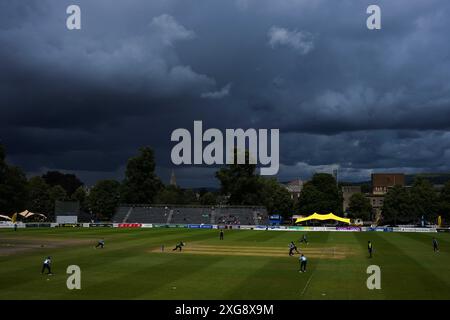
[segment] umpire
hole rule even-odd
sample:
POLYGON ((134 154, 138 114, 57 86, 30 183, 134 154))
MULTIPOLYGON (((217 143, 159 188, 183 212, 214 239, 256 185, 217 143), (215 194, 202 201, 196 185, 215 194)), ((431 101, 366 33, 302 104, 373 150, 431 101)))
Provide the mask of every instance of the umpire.
POLYGON ((299 259, 300 263, 300 268, 299 272, 306 272, 307 259, 302 253, 299 259))

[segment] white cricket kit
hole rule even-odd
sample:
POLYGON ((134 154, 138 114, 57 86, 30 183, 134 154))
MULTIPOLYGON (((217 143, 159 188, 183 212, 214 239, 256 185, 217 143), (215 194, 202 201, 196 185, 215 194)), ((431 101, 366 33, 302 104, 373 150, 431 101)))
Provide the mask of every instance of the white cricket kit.
POLYGON ((44 261, 44 265, 45 264, 47 265, 51 263, 51 260, 49 259, 45 259, 44 261))

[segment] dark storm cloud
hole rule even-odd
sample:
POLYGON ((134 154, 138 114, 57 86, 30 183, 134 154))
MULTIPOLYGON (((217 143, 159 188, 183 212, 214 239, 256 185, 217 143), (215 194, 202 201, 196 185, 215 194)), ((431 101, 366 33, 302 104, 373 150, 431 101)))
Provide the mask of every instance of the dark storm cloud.
MULTIPOLYGON (((450 3, 444 0, 416 1, 376 1, 382 10, 382 31, 370 31, 365 27, 366 9, 371 1, 247 0, 198 2, 194 1, 63 1, 41 1, 0 2, 0 139, 7 146, 11 160, 34 174, 49 169, 76 171, 90 183, 98 178, 120 176, 127 158, 136 153, 138 146, 149 145, 155 149, 161 175, 166 182, 170 174, 170 132, 181 127, 192 129, 192 120, 203 120, 204 127, 229 128, 281 128, 281 160, 280 179, 309 176, 312 172, 340 167, 344 179, 366 179, 371 170, 432 171, 449 171, 450 155, 449 133, 450 103, 450 46, 448 39, 450 3), (66 9, 69 4, 79 4, 82 12, 82 31, 68 31, 65 27, 66 9)), ((213 168, 178 168, 181 184, 200 186, 214 184, 213 168)))

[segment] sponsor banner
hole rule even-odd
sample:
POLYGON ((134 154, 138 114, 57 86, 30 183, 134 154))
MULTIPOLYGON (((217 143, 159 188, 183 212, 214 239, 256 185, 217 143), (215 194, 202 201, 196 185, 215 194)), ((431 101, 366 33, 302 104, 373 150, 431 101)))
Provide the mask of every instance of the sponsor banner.
POLYGON ((217 229, 239 229, 242 227, 239 225, 217 225, 217 229))
POLYGON ((240 225, 225 225, 225 229, 240 229, 240 225))
POLYGON ((450 229, 446 228, 448 229, 443 228, 439 228, 438 227, 437 232, 444 232, 449 233, 450 231, 450 229))
MULTIPOLYGON (((14 223, 7 221, 4 221, 0 222, 0 228, 14 228, 14 223)), ((26 228, 26 224, 22 222, 17 222, 17 228, 26 228)))
POLYGON ((155 228, 186 228, 189 226, 185 224, 152 224, 152 227, 155 228))
MULTIPOLYGON (((312 231, 330 231, 330 229, 334 229, 335 228, 323 227, 313 227, 309 230, 312 231)), ((308 231, 307 229, 306 231, 308 231)))
POLYGON ((293 230, 289 230, 288 227, 284 226, 272 226, 275 228, 270 228, 269 226, 269 230, 274 231, 295 231, 293 230))
POLYGON ((189 223, 188 228, 196 228, 194 229, 200 228, 200 225, 198 224, 190 224, 189 223))
POLYGON ((87 225, 90 227, 113 227, 113 224, 111 223, 91 223, 87 225))
POLYGON ((394 231, 403 232, 428 232, 432 233, 437 232, 436 228, 420 228, 404 227, 400 227, 398 228, 394 228, 394 231))
POLYGON ((395 230, 391 227, 367 227, 365 231, 378 232, 392 232, 395 230))
POLYGON ((290 230, 285 226, 273 225, 269 226, 261 225, 257 225, 259 226, 255 226, 254 230, 268 230, 273 231, 290 230))
POLYGON ((240 229, 245 230, 251 230, 255 229, 256 226, 252 225, 242 225, 241 224, 240 229))
POLYGON ((0 228, 14 228, 14 225, 12 224, 6 224, 2 223, 1 225, 0 223, 0 228))
POLYGON ((313 231, 313 228, 312 227, 304 226, 289 226, 288 228, 289 230, 302 231, 313 231))
POLYGON ((153 225, 151 224, 142 224, 141 227, 144 228, 153 228, 153 225))
POLYGON ((418 228, 417 227, 416 232, 428 232, 433 233, 437 232, 437 229, 435 228, 418 228))
POLYGON ((211 225, 202 225, 204 224, 200 225, 200 228, 205 229, 211 229, 214 227, 211 225))
POLYGON ((51 224, 49 223, 27 223, 26 226, 28 228, 47 228, 51 227, 51 224))
POLYGON ((343 227, 336 227, 336 231, 342 231, 355 232, 359 232, 361 231, 361 227, 351 226, 345 226, 343 227))
POLYGON ((269 226, 260 225, 256 226, 255 230, 273 230, 275 226, 269 226))
POLYGON ((142 224, 138 223, 119 223, 118 226, 118 228, 140 228, 142 224))
POLYGON ((58 223, 58 225, 56 226, 61 227, 83 227, 83 224, 79 223, 58 223))
POLYGON ((168 227, 167 225, 163 224, 152 224, 153 226, 153 228, 157 228, 168 227))

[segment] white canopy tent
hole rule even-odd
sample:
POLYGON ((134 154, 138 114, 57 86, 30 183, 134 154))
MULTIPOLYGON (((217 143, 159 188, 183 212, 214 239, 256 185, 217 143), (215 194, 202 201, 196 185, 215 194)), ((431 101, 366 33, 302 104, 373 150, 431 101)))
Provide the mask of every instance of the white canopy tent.
POLYGON ((29 218, 33 216, 40 216, 44 218, 48 218, 45 215, 37 213, 34 213, 27 210, 24 211, 19 213, 17 213, 17 214, 25 218, 29 218))

